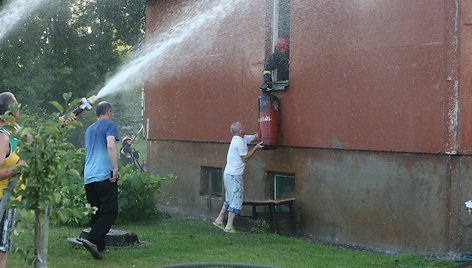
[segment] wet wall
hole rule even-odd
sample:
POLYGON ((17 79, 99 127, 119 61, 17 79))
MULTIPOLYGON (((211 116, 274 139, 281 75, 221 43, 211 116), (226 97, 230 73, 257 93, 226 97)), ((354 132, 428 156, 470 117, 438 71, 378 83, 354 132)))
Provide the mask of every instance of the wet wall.
MULTIPOLYGON (((195 141, 209 141, 226 142, 230 140, 229 125, 235 121, 245 121, 249 130, 257 131, 257 110, 260 81, 265 50, 265 1, 251 1, 251 8, 239 9, 236 5, 236 10, 231 16, 208 25, 171 51, 173 60, 164 65, 149 70, 145 91, 145 121, 149 122, 148 135, 149 139, 161 139, 195 141)), ((173 26, 166 27, 172 14, 178 16, 185 11, 179 12, 184 4, 193 3, 193 1, 151 1, 148 5, 146 24, 151 31, 147 33, 148 41, 153 31, 158 33, 168 31, 173 26)), ((183 17, 191 17, 202 13, 206 10, 202 9, 200 13, 196 10, 183 17)))
MULTIPOLYGON (((459 107, 458 85, 457 26, 456 2, 452 0, 392 1, 310 1, 292 0, 290 85, 286 92, 277 93, 281 100, 282 112, 281 144, 299 147, 349 149, 432 153, 455 153, 459 151, 459 144, 468 147, 470 123, 463 115, 461 122, 466 122, 459 142, 459 108, 467 115, 470 108, 467 92, 459 107)), ((235 120, 245 121, 251 130, 257 131, 257 105, 258 87, 262 81, 261 70, 267 50, 267 29, 269 13, 262 12, 268 9, 264 1, 251 1, 250 8, 239 8, 231 17, 215 24, 221 27, 196 34, 203 40, 191 38, 184 51, 201 51, 202 58, 189 59, 179 50, 175 57, 188 60, 185 66, 158 81, 150 82, 146 88, 147 99, 154 100, 146 108, 145 117, 150 121, 149 138, 200 141, 228 141, 228 125, 235 120)), ((161 24, 160 31, 166 31, 165 20, 174 3, 181 3, 186 1, 151 1, 147 19, 148 30, 153 30, 161 24)), ((155 77, 165 66, 150 71, 150 77, 155 77)))
POLYGON ((449 45, 455 41, 447 34, 454 25, 454 20, 448 18, 446 0, 423 1, 293 1, 291 48, 291 83, 290 94, 284 95, 284 140, 287 145, 329 148, 441 153, 448 150, 449 139, 453 139, 446 116, 451 108, 446 98, 451 87, 448 81, 448 56, 449 45))
POLYGON ((460 67, 458 88, 459 119, 460 141, 460 152, 468 154, 472 152, 472 122, 471 118, 472 112, 472 74, 471 76, 472 65, 472 1, 460 1, 460 12, 458 12, 460 20, 457 26, 458 36, 459 56, 457 60, 460 67))

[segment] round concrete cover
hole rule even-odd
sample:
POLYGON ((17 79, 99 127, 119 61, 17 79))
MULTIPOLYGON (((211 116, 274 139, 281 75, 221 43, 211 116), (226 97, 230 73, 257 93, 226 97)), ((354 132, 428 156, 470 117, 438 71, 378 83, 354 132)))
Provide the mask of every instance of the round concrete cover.
MULTIPOLYGON (((112 229, 106 234, 105 241, 106 246, 110 246, 115 247, 132 245, 136 244, 140 244, 140 242, 137 235, 124 230, 112 229)), ((81 238, 87 239, 90 231, 90 227, 83 230, 78 238, 68 238, 69 242, 76 244, 81 244, 81 238)))

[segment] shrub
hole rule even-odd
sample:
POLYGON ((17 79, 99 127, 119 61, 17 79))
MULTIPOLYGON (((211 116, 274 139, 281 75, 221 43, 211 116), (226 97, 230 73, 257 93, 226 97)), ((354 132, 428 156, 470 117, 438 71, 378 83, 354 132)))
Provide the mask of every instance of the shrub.
POLYGON ((174 175, 170 174, 164 177, 161 177, 157 175, 151 175, 145 172, 138 170, 133 170, 130 164, 120 168, 121 177, 119 181, 119 213, 118 220, 121 222, 125 222, 135 220, 140 220, 158 215, 158 211, 156 207, 156 196, 160 191, 161 185, 170 183, 176 178, 174 175))
MULTIPOLYGON (((134 220, 141 220, 156 216, 159 214, 155 204, 156 196, 159 192, 162 184, 170 183, 175 177, 171 175, 163 177, 146 173, 139 170, 134 170, 129 166, 120 167, 120 172, 121 176, 118 182, 118 201, 119 207, 118 222, 126 222, 134 220)), ((83 181, 81 181, 68 188, 61 188, 62 195, 68 196, 67 202, 71 202, 75 207, 85 207, 89 206, 86 199, 83 181)), ((90 215, 83 213, 78 213, 75 211, 66 209, 61 213, 67 217, 60 217, 55 219, 54 223, 59 224, 73 226, 87 226, 90 221, 90 215)))

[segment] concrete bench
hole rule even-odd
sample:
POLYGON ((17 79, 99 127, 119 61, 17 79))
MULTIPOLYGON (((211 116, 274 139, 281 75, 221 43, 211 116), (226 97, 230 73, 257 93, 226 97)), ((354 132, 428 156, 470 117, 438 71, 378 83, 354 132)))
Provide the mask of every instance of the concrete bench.
POLYGON ((294 198, 289 198, 287 199, 281 199, 273 200, 275 199, 261 200, 247 200, 243 201, 243 206, 252 206, 252 213, 251 218, 256 219, 258 218, 258 215, 256 207, 259 206, 267 206, 269 209, 269 221, 273 230, 277 233, 279 233, 279 229, 278 227, 276 211, 275 207, 278 205, 288 205, 289 209, 290 219, 290 223, 293 234, 296 231, 295 220, 294 203, 296 199, 294 198))

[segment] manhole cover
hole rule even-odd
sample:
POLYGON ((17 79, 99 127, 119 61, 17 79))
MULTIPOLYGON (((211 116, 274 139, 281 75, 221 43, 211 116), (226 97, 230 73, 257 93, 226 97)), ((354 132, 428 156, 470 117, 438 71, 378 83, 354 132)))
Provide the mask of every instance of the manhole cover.
MULTIPOLYGON (((140 244, 140 242, 137 235, 123 230, 111 229, 105 237, 105 242, 106 246, 114 247, 125 246, 140 244)), ((87 239, 90 232, 90 228, 85 228, 81 233, 79 237, 68 238, 68 241, 74 245, 82 245, 81 239, 83 238, 87 239)))

